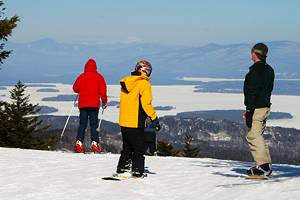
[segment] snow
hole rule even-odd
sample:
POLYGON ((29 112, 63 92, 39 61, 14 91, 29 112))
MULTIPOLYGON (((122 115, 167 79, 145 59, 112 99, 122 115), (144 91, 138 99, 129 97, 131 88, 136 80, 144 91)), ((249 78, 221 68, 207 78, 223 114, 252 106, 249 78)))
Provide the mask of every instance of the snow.
MULTIPOLYGON (((162 111, 158 110, 158 116, 175 115, 180 112, 194 111, 217 110, 245 109, 243 103, 244 99, 243 94, 221 93, 210 93, 194 92, 196 86, 192 85, 155 85, 152 87, 153 95, 153 106, 171 106, 175 109, 162 111)), ((47 97, 54 97, 58 95, 67 95, 74 94, 72 91, 72 85, 66 84, 50 83, 56 86, 51 89, 57 89, 61 92, 36 92, 40 89, 47 88, 42 86, 43 83, 38 83, 36 87, 27 87, 26 90, 30 96, 31 103, 37 103, 41 106, 48 106, 57 108, 58 112, 50 113, 53 115, 68 115, 74 102, 66 101, 42 101, 42 98, 47 97)), ((268 126, 277 126, 300 129, 300 96, 278 95, 272 95, 272 111, 277 112, 286 112, 292 114, 293 119, 275 120, 268 120, 268 126)), ((103 119, 114 122, 118 122, 119 110, 116 106, 110 106, 104 111, 103 119)), ((120 85, 108 85, 108 96, 109 101, 119 101, 120 85)), ((9 92, 13 87, 6 86, 7 90, 0 90, 0 95, 7 95, 4 97, 0 96, 0 100, 9 100, 9 92)), ((71 115, 78 116, 80 112, 76 109, 71 115)), ((44 83, 45 85, 49 85, 49 83, 44 83)))
POLYGON ((261 200, 296 200, 300 198, 300 166, 285 165, 273 164, 274 174, 270 180, 248 180, 243 177, 244 170, 250 167, 251 163, 203 158, 148 157, 146 157, 146 168, 149 173, 147 178, 141 179, 131 179, 119 182, 107 181, 102 180, 101 177, 108 176, 112 174, 115 170, 119 156, 116 154, 81 154, 43 151, 0 148, 0 169, 2 169, 0 175, 0 194, 1 200, 43 200, 47 199, 56 200, 92 199, 111 200, 133 200, 137 199, 150 200, 180 200, 184 199, 195 200, 246 200, 250 199, 261 200))

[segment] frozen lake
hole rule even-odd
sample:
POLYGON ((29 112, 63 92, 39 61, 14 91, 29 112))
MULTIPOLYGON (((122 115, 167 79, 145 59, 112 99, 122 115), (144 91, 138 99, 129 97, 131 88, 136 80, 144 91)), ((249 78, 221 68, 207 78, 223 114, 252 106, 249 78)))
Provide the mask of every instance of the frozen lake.
MULTIPOLYGON (((157 111, 159 116, 171 115, 175 115, 180 112, 193 111, 218 110, 245 109, 243 102, 243 94, 217 93, 208 93, 194 92, 195 89, 193 85, 166 85, 162 86, 153 86, 153 106, 171 106, 175 109, 162 111, 162 110, 157 111)), ((27 87, 26 91, 30 94, 30 101, 35 104, 37 103, 41 106, 48 106, 57 108, 58 112, 51 113, 51 115, 68 115, 74 102, 68 101, 42 101, 43 98, 48 97, 55 97, 58 95, 69 95, 73 94, 72 89, 72 85, 68 84, 58 84, 40 83, 35 85, 35 87, 27 87), (40 92, 37 90, 49 88, 49 92, 40 92)), ((275 120, 268 120, 268 126, 279 126, 300 129, 300 96, 278 95, 272 95, 272 112, 286 112, 293 115, 293 119, 275 120)), ((104 111, 103 119, 114 122, 118 122, 119 109, 115 106, 110 106, 104 111)), ((108 96, 109 101, 119 101, 120 85, 108 85, 108 96)), ((13 87, 9 86, 9 87, 4 86, 7 90, 0 90, 0 100, 9 100, 9 92, 13 87)), ((72 115, 80 115, 76 108, 72 115)))

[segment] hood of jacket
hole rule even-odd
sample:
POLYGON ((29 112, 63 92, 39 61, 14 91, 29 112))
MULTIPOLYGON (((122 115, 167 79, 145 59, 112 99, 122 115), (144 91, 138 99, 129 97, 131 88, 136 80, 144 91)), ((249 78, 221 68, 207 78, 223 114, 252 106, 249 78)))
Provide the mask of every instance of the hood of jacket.
POLYGON ((126 92, 126 93, 130 93, 136 86, 138 81, 144 80, 149 81, 149 77, 147 76, 143 73, 139 71, 137 72, 133 72, 132 71, 131 76, 128 76, 120 80, 120 83, 122 90, 126 92))
POLYGON ((97 71, 97 67, 96 63, 94 59, 89 59, 85 65, 84 70, 84 72, 96 72, 97 71))

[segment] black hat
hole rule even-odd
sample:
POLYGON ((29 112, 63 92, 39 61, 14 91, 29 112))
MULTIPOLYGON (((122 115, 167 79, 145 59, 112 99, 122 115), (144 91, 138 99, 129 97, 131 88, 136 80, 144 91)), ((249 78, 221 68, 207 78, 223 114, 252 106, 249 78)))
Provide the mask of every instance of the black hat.
POLYGON ((262 43, 258 43, 254 45, 251 51, 255 53, 260 59, 266 59, 268 51, 268 47, 264 44, 262 43))

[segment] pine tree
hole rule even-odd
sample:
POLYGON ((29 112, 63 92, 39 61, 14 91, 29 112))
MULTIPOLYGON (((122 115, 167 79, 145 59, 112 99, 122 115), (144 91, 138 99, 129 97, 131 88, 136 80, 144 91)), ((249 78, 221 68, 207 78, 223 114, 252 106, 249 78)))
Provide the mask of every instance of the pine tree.
POLYGON ((16 85, 14 89, 10 91, 11 103, 6 102, 2 102, 0 118, 1 117, 6 119, 0 123, 1 134, 0 139, 1 139, 0 144, 7 147, 22 148, 45 149, 54 142, 54 138, 48 138, 44 141, 46 139, 41 139, 34 134, 41 133, 46 130, 49 126, 40 127, 42 122, 36 114, 40 110, 37 105, 32 105, 29 101, 29 95, 25 95, 25 90, 26 86, 19 81, 16 85))
POLYGON ((160 156, 179 156, 180 151, 173 148, 172 144, 162 141, 158 141, 157 146, 157 155, 160 156))
POLYGON ((192 157, 190 158, 198 157, 199 155, 199 149, 198 147, 194 147, 192 144, 193 138, 190 134, 186 133, 185 136, 185 143, 183 151, 183 156, 186 157, 192 157))
POLYGON ((18 16, 16 16, 16 15, 10 18, 5 17, 4 19, 3 16, 5 9, 3 6, 4 5, 3 1, 0 1, 0 65, 3 64, 3 60, 10 56, 11 50, 9 51, 4 50, 4 42, 6 42, 7 41, 9 36, 11 36, 12 32, 13 29, 17 26, 17 22, 20 20, 18 16))
POLYGON ((8 136, 6 124, 8 123, 7 116, 4 111, 5 106, 5 102, 1 101, 0 102, 0 146, 6 147, 4 146, 6 146, 6 142, 4 142, 8 140, 8 136))

